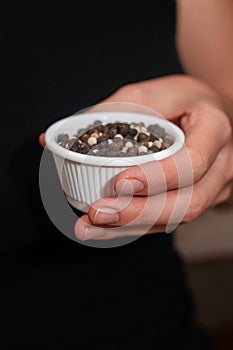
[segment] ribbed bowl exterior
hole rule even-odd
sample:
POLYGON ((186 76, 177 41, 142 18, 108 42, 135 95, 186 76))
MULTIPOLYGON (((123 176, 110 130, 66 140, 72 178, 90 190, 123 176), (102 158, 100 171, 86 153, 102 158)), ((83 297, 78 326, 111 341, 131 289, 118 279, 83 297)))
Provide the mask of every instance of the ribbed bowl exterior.
POLYGON ((64 159, 54 154, 53 155, 61 184, 63 190, 67 196, 68 200, 70 197, 72 200, 72 204, 78 209, 82 209, 82 211, 85 206, 89 207, 92 203, 101 198, 106 197, 110 197, 116 195, 114 188, 114 181, 116 176, 128 167, 122 167, 100 166, 90 165, 79 163, 66 159, 64 159))

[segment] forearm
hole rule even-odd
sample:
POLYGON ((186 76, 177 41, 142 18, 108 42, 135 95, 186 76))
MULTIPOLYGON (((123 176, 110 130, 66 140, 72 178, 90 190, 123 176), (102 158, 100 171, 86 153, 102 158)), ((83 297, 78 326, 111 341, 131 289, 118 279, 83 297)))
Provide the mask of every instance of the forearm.
POLYGON ((218 92, 222 100, 228 115, 233 122, 233 0, 177 0, 177 24, 176 41, 179 57, 184 69, 187 73, 200 79, 207 83, 218 92))

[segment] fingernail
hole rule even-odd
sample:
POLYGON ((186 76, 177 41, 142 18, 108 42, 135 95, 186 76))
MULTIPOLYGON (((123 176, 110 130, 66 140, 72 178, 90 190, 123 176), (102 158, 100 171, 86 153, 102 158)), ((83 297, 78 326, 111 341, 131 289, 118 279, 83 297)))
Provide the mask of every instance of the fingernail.
POLYGON ((116 188, 117 193, 120 194, 127 195, 135 193, 140 192, 144 189, 144 184, 140 181, 136 179, 126 179, 118 182, 116 188))
POLYGON ((105 234, 106 230, 104 228, 98 227, 88 227, 85 229, 85 233, 82 240, 85 240, 94 239, 101 236, 105 234))
POLYGON ((114 209, 106 207, 100 207, 97 211, 93 219, 93 223, 96 224, 109 224, 116 223, 118 220, 119 222, 119 216, 117 212, 114 209))

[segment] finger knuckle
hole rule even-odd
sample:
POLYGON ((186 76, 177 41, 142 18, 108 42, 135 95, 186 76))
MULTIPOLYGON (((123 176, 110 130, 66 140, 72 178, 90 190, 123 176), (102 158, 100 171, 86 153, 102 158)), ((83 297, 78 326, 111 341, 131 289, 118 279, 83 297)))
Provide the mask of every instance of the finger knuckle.
POLYGON ((231 200, 232 196, 232 188, 230 184, 229 186, 228 186, 219 194, 215 200, 214 204, 212 205, 214 206, 222 204, 227 204, 230 198, 231 200))
POLYGON ((193 172, 193 178, 195 182, 200 180, 204 174, 205 174, 208 169, 208 161, 204 155, 191 148, 189 150, 189 154, 191 158, 192 162, 193 172))
POLYGON ((230 181, 233 181, 233 158, 232 160, 230 170, 230 181))
POLYGON ((227 140, 231 140, 232 136, 232 126, 229 118, 223 113, 221 113, 222 119, 222 130, 224 130, 223 136, 224 135, 225 137, 226 142, 227 140))
POLYGON ((225 191, 224 196, 223 194, 223 199, 222 201, 224 202, 230 199, 232 195, 232 187, 230 184, 225 191))
POLYGON ((231 146, 226 146, 220 151, 216 159, 216 165, 218 162, 219 168, 221 171, 222 177, 221 181, 222 187, 226 185, 229 182, 233 180, 233 147, 231 146))
POLYGON ((184 219, 184 222, 190 222, 197 218, 205 211, 206 207, 206 198, 202 196, 200 192, 198 191, 194 191, 192 197, 188 210, 184 219))
POLYGON ((217 106, 212 105, 212 104, 201 101, 201 102, 197 103, 196 108, 197 113, 201 114, 206 119, 210 121, 215 128, 222 128, 220 129, 225 131, 223 132, 222 132, 220 136, 221 140, 225 141, 225 142, 231 138, 232 134, 232 126, 230 120, 230 119, 224 111, 217 106))
POLYGON ((222 140, 226 142, 230 140, 232 136, 232 126, 230 120, 230 119, 224 111, 219 109, 220 108, 215 107, 212 114, 215 118, 216 122, 216 127, 221 127, 221 130, 225 130, 224 131, 221 135, 222 140))

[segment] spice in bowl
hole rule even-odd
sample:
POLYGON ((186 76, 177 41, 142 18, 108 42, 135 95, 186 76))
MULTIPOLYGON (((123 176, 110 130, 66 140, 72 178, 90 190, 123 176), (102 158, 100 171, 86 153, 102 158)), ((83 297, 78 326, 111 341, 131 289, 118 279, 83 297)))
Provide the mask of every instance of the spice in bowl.
POLYGON ((172 135, 166 132, 164 128, 157 124, 151 124, 147 126, 142 122, 138 123, 114 122, 115 123, 102 124, 97 119, 94 123, 85 128, 80 129, 72 136, 66 133, 59 134, 57 137, 57 143, 61 146, 71 151, 82 154, 94 156, 109 157, 131 157, 152 154, 168 148, 174 143, 174 139, 172 135))

